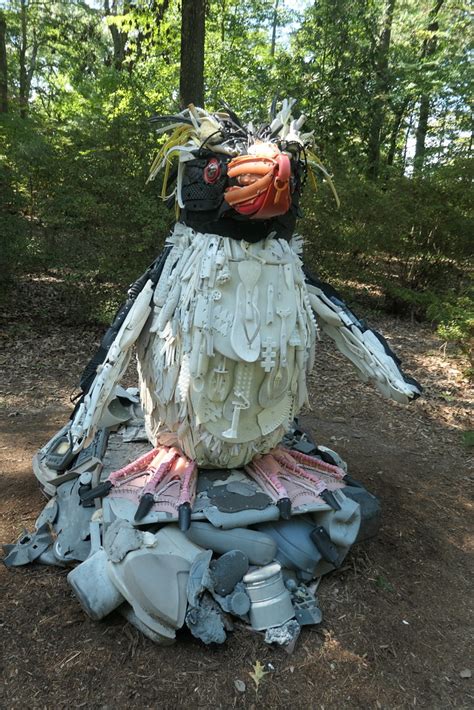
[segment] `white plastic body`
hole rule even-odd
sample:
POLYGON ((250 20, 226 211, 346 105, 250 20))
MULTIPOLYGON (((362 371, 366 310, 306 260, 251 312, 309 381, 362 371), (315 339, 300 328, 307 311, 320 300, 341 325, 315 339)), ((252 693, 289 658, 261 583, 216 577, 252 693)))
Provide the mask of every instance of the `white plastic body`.
POLYGON ((307 400, 306 376, 312 365, 316 331, 316 326, 307 295, 299 254, 300 242, 269 238, 254 245, 211 234, 200 234, 181 224, 177 224, 169 240, 172 247, 155 291, 153 315, 139 339, 137 350, 142 402, 148 436, 153 444, 177 445, 201 466, 221 468, 241 467, 253 459, 256 454, 267 452, 279 443, 293 418, 307 400))

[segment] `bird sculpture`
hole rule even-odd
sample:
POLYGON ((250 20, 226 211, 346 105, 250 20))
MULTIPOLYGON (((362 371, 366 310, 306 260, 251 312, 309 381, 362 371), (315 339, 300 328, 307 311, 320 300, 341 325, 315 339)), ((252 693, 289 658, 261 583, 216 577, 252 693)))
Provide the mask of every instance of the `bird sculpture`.
POLYGON ((83 392, 56 452, 72 458, 88 445, 99 428, 136 343, 141 403, 151 450, 112 473, 91 492, 90 496, 124 496, 136 502, 135 522, 142 520, 152 508, 168 510, 184 531, 189 527, 199 469, 243 469, 277 505, 282 518, 287 519, 300 500, 317 499, 330 501, 334 491, 344 486, 345 472, 336 462, 286 449, 280 444, 288 427, 308 399, 307 376, 312 369, 319 323, 366 380, 372 380, 382 392, 404 403, 420 394, 420 385, 404 374, 384 338, 357 319, 331 287, 305 274, 302 262, 302 239, 294 233, 301 193, 308 175, 314 180, 313 169, 321 170, 335 193, 331 178, 312 151, 312 133, 301 133, 306 117, 292 118, 293 100, 285 100, 278 113, 273 105, 269 122, 259 127, 244 125, 230 109, 213 114, 192 105, 177 115, 152 118, 168 136, 151 168, 150 181, 163 170, 163 199, 176 208, 177 218, 162 255, 132 287, 129 297, 81 379, 83 392))

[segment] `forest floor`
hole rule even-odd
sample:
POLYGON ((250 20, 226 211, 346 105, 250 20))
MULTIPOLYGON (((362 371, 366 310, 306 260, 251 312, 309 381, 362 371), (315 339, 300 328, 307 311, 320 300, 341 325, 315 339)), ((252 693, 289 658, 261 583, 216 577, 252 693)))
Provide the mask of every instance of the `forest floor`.
MULTIPOLYGON (((351 367, 325 339, 320 345, 311 383, 312 411, 306 411, 300 420, 319 442, 335 449, 349 462, 350 473, 380 498, 384 512, 379 536, 354 548, 342 569, 323 579, 318 592, 324 619, 320 626, 304 628, 293 654, 266 646, 261 635, 238 628, 222 647, 207 648, 183 630, 174 646, 162 649, 145 639, 117 613, 98 623, 85 616, 66 582, 67 570, 37 566, 9 570, 0 566, 1 707, 8 708, 215 708, 452 708, 474 707, 474 660, 472 656, 472 545, 472 453, 462 441, 473 399, 462 371, 466 363, 447 355, 442 343, 426 325, 377 316, 370 319, 403 358, 405 370, 424 384, 424 396, 406 408, 386 400, 370 387, 360 383, 351 367), (257 690, 249 674, 258 660, 267 670, 257 690), (235 680, 243 681, 246 690, 238 691, 235 680)), ((65 422, 72 408, 68 400, 82 369, 98 342, 100 330, 64 324, 64 305, 38 288, 26 309, 24 303, 9 311, 1 332, 0 431, 0 542, 14 542, 25 527, 31 529, 45 502, 31 470, 31 457, 65 422)))

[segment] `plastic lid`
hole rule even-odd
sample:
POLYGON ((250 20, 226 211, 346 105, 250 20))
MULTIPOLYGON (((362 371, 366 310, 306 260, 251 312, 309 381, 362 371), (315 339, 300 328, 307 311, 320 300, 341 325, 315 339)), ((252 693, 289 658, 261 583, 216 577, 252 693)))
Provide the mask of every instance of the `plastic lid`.
POLYGON ((244 583, 253 583, 263 581, 270 578, 275 575, 281 572, 281 566, 278 562, 274 562, 270 564, 259 568, 253 571, 246 574, 243 579, 244 583))

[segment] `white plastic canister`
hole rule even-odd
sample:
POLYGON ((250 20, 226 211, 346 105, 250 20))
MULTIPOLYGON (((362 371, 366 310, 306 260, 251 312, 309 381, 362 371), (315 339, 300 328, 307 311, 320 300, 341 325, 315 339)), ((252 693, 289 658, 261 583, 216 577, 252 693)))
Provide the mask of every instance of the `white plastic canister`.
POLYGON ((262 630, 280 625, 293 618, 295 613, 292 605, 290 593, 285 586, 281 571, 281 564, 275 562, 250 572, 244 576, 243 581, 251 601, 250 613, 250 620, 252 627, 256 630, 262 630))

